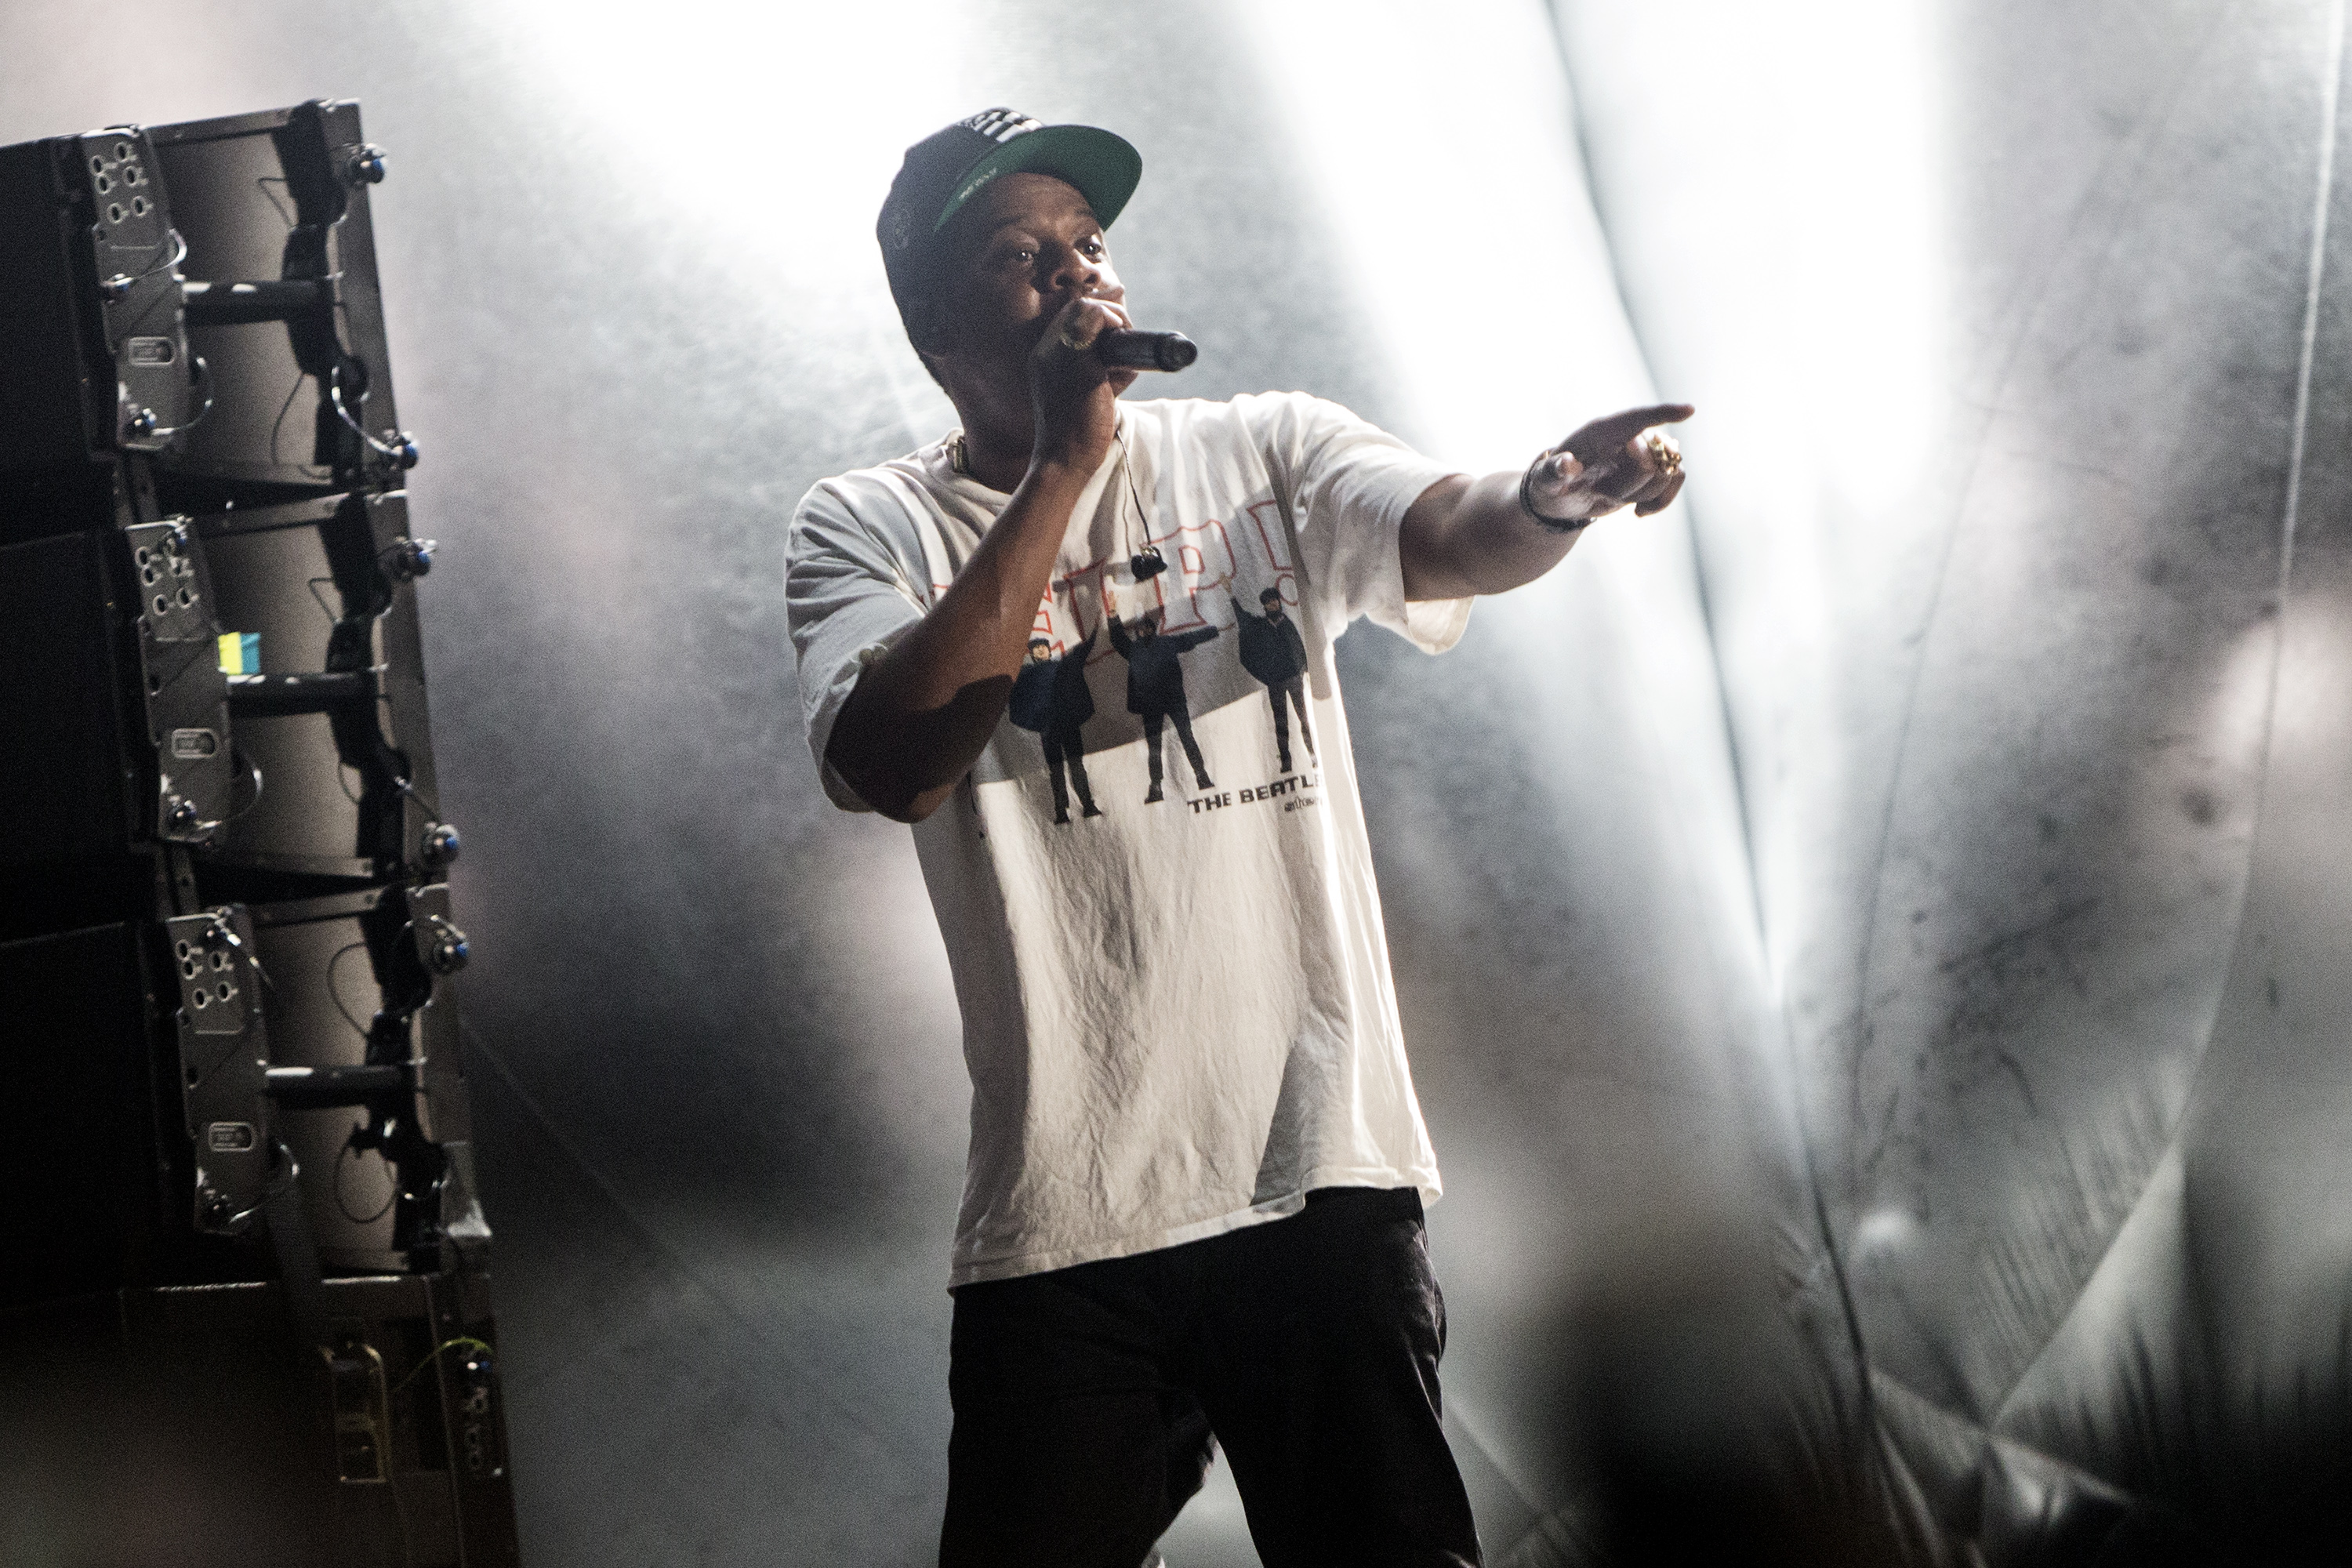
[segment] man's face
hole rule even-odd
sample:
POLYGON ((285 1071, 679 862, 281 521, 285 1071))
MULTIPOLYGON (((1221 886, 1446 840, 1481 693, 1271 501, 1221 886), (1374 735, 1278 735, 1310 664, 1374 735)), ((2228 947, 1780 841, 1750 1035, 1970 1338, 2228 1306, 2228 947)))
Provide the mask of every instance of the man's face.
POLYGON ((1284 606, 1278 595, 1268 595, 1262 599, 1263 611, 1265 617, 1274 620, 1279 620, 1283 617, 1284 606))
MULTIPOLYGON (((993 179, 951 222, 949 241, 946 338, 942 357, 995 361, 1001 367, 1019 369, 1048 323, 1071 299, 1084 296, 1120 302, 1125 292, 1111 266, 1100 224, 1076 188, 1054 176, 1020 172, 993 179)), ((1113 378, 1123 387, 1137 373, 1122 372, 1113 378)))
POLYGON ((1136 625, 1135 635, 1139 637, 1147 640, 1157 636, 1160 629, 1160 623, 1157 612, 1145 616, 1136 625))
POLYGON ((1034 663, 1041 663, 1046 661, 1050 652, 1050 644, 1043 639, 1031 642, 1028 646, 1028 659, 1034 663))

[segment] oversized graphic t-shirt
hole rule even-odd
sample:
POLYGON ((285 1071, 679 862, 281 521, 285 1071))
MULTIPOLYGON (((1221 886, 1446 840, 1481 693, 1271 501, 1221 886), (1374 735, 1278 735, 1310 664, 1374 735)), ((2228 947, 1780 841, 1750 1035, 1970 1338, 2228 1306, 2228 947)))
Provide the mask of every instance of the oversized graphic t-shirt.
MULTIPOLYGON (((1397 540, 1403 513, 1445 470, 1330 402, 1294 395, 1122 403, 1118 439, 1077 504, 1006 716, 964 784, 913 832, 957 987, 973 1095, 969 1160, 950 1284, 1004 1278, 1164 1247, 1296 1212, 1313 1187, 1413 1185, 1434 1200, 1439 1177, 1408 1074, 1331 644, 1361 614, 1435 653, 1462 635, 1469 602, 1406 604, 1397 540)), ((787 590, 809 741, 835 803, 866 808, 824 759, 832 726, 859 674, 944 593, 1010 498, 954 471, 950 438, 901 459, 820 482, 803 499, 791 528, 787 590)))

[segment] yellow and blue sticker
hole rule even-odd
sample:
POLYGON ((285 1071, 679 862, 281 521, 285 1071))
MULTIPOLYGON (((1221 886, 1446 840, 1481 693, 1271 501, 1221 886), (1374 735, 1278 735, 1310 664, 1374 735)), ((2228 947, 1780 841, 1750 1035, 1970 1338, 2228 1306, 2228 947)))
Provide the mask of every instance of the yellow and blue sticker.
POLYGON ((255 633, 224 633, 217 639, 219 667, 226 675, 259 675, 259 635, 255 633))

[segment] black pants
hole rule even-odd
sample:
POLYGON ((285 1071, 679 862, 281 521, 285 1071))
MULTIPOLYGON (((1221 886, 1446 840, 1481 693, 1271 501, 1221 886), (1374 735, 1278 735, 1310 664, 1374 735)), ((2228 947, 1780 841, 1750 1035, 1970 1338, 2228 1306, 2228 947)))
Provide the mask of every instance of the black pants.
POLYGON ((1289 680, 1268 685, 1267 691, 1273 709, 1275 729, 1281 768, 1286 773, 1290 771, 1288 720, 1286 700, 1297 709, 1300 732, 1310 756, 1316 755, 1314 740, 1309 723, 1307 704, 1303 692, 1303 677, 1293 677, 1289 680))
POLYGON ((1160 794, 1163 773, 1161 742, 1164 722, 1172 721, 1185 753, 1192 768, 1198 787, 1213 788, 1200 749, 1193 736, 1188 705, 1179 702, 1167 708, 1146 710, 1140 714, 1146 738, 1150 795, 1156 797, 1160 794))
POLYGON ((1085 815, 1097 815, 1084 764, 1084 740, 1078 724, 1051 725, 1040 736, 1048 768, 1056 822, 1067 820, 1068 789, 1074 786, 1085 815), (1065 766, 1068 774, 1068 784, 1065 783, 1065 766))
POLYGON ((1265 1568, 1381 1564, 1458 1568, 1481 1561, 1465 1493, 1439 1424, 1444 1305, 1427 1255, 1417 1192, 1339 1187, 1312 1193, 1302 1214, 1174 1248, 958 1289, 952 1329, 950 1484, 940 1552, 941 1568, 1136 1568, 1206 1475, 1213 1436, 1223 1445, 1265 1568))

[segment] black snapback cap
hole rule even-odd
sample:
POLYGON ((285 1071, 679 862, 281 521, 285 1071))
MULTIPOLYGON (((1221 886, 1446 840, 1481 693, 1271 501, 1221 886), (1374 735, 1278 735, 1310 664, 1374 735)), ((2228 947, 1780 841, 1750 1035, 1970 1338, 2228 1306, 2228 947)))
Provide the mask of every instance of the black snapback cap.
POLYGON ((880 213, 877 230, 893 297, 912 340, 923 343, 915 313, 936 298, 937 237, 951 218, 994 177, 1024 170, 1054 175, 1076 187, 1106 229, 1117 218, 1140 180, 1141 157, 1127 141, 1107 131, 1080 125, 1048 125, 1001 106, 982 111, 940 130, 909 148, 880 213))

